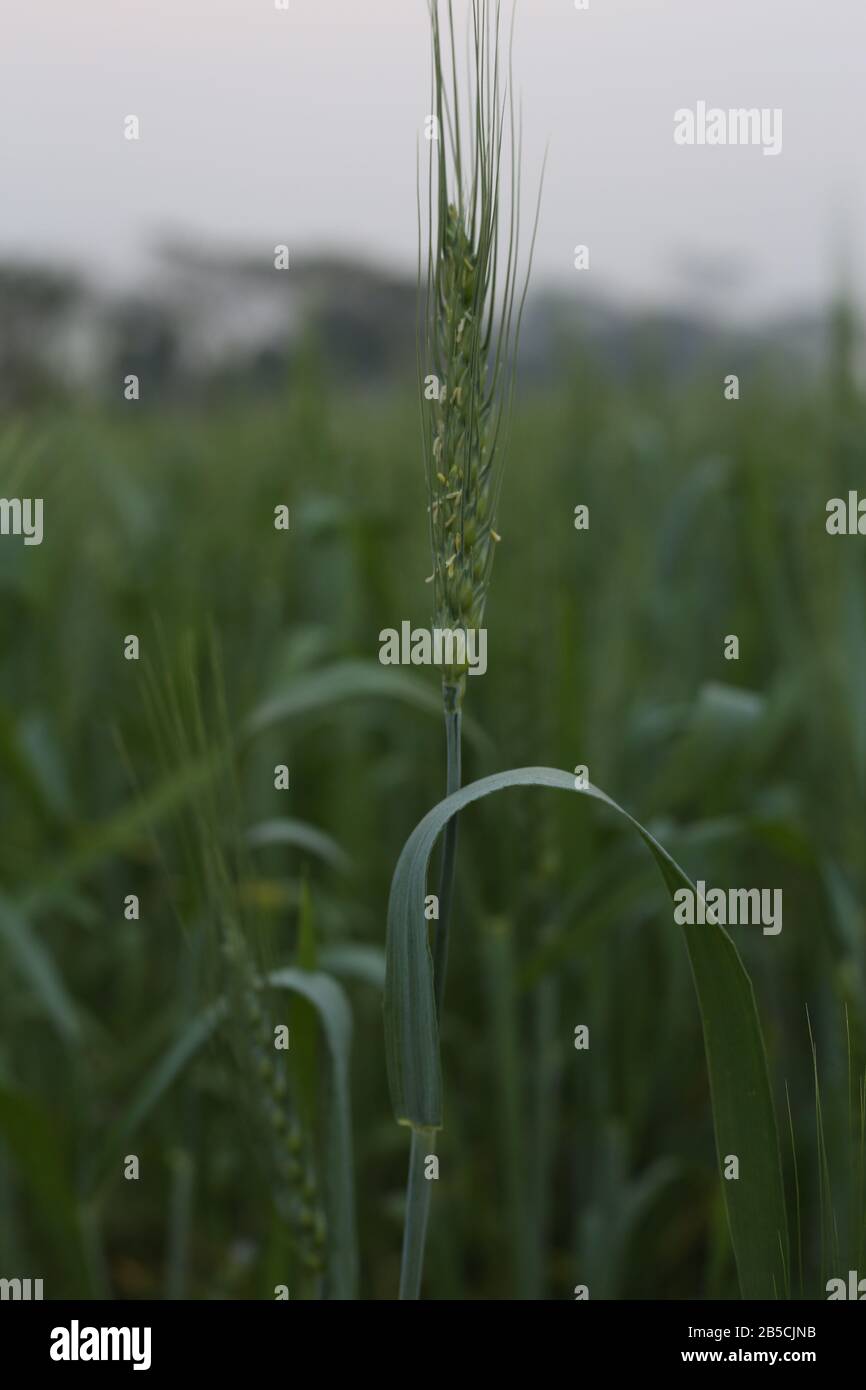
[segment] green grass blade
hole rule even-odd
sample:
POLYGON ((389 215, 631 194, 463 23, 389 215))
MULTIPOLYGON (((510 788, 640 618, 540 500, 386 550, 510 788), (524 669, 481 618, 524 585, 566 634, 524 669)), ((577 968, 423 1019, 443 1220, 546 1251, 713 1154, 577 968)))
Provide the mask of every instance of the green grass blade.
POLYGON ((288 818, 278 818, 259 823, 246 831, 246 843, 253 848, 263 848, 273 846, 291 847, 302 850, 318 858, 340 872, 348 872, 352 863, 335 839, 316 827, 299 820, 288 818))
POLYGON ((499 917, 485 920, 480 927, 490 1025, 496 1060, 496 1107, 502 1184, 504 1189, 508 1236, 514 1285, 521 1300, 533 1297, 527 1281, 531 1272, 532 1213, 526 1201, 526 1149, 528 1138, 524 1121, 524 1065, 520 1039, 515 930, 509 919, 499 917))
POLYGON ((323 947, 320 953, 319 960, 321 967, 328 973, 343 979, 365 983, 377 989, 380 993, 384 991, 385 981, 385 955, 381 948, 360 943, 347 943, 323 947))
MULTIPOLYGON (((85 877, 110 855, 123 853, 153 833, 156 826, 185 807, 227 772, 237 749, 229 742, 205 756, 189 761, 164 780, 128 802, 101 822, 87 827, 76 834, 75 841, 43 875, 24 900, 28 909, 45 902, 53 885, 85 877)), ((283 721, 321 714, 350 700, 391 698, 441 719, 441 700, 437 689, 413 675, 385 668, 375 662, 356 660, 336 663, 317 671, 292 677, 291 684, 267 698, 252 711, 241 728, 240 745, 283 721)), ((491 744, 477 723, 465 721, 466 735, 479 752, 489 753, 491 744)), ((326 848, 325 839, 309 840, 297 846, 333 859, 333 840, 326 848)))
POLYGON ((90 1181, 84 1185, 88 1188, 103 1180, 105 1176, 117 1162, 120 1146, 129 1140, 228 1015, 228 1001, 218 1000, 188 1021, 151 1068, 112 1127, 100 1148, 90 1173, 90 1181))
MULTIPOLYGON (((291 1035, 291 1068, 295 1081, 296 1095, 302 1127, 311 1133, 315 1131, 317 1111, 319 1068, 319 1024, 316 1008, 304 997, 298 996, 290 1001, 289 1012, 291 1035)), ((315 915, 308 883, 304 880, 300 883, 297 936, 294 959, 295 967, 307 974, 315 973, 318 969, 315 915)))
POLYGON ((295 969, 282 969, 268 975, 267 984, 272 987, 286 989, 303 996, 315 1007, 321 1023, 331 1062, 326 1165, 328 1228, 328 1281, 331 1299, 350 1300, 357 1296, 358 1257, 355 1205, 350 1083, 350 1062, 352 1031, 351 1011, 342 987, 327 975, 295 969))
POLYGON ((0 943, 4 944, 22 976, 28 981, 36 997, 62 1037, 68 1042, 78 1042, 81 1035, 82 1015, 67 991, 52 959, 26 919, 7 899, 0 897, 0 943))
POLYGON ((134 798, 103 821, 87 827, 76 835, 75 842, 43 875, 25 900, 31 906, 45 901, 52 886, 85 877, 108 857, 125 852, 152 834, 155 826, 181 809, 225 771, 228 764, 228 750, 222 749, 211 755, 189 763, 142 795, 134 798))
MULTIPOLYGON (((783 1294, 788 1255, 788 1231, 777 1127, 762 1035, 751 983, 731 938, 719 925, 683 927, 701 1014, 719 1162, 729 1153, 739 1156, 740 1179, 723 1182, 729 1223, 743 1298, 776 1298, 783 1294)), ((394 873, 389 900, 385 1003, 385 1041, 392 1100, 398 1121, 417 1129, 438 1129, 442 1123, 442 1083, 432 964, 423 909, 429 860, 435 844, 449 819, 473 802, 507 787, 540 786, 575 792, 573 775, 550 768, 522 768, 490 776, 467 786, 438 804, 423 818, 406 842, 394 873)), ((638 831, 654 858, 670 893, 693 886, 683 870, 643 826, 596 787, 589 786, 576 790, 619 814, 638 831)))
MULTIPOLYGON (((393 699, 433 715, 437 720, 441 718, 442 708, 440 690, 426 681, 404 672, 384 667, 374 661, 348 660, 294 679, 285 691, 274 693, 255 708, 246 720, 243 732, 250 739, 282 721, 309 715, 320 715, 323 710, 336 704, 366 698, 384 698, 393 699)), ((480 749, 489 749, 489 741, 476 723, 468 720, 465 725, 467 736, 480 749)))

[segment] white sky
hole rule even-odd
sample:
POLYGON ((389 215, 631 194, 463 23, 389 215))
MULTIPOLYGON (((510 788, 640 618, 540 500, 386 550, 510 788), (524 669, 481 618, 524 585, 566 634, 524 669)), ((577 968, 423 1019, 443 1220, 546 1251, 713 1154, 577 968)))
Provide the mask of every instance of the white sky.
MULTIPOLYGON (((0 252, 79 262, 111 278, 140 275, 148 248, 163 233, 270 254, 275 243, 287 242, 294 250, 351 249, 389 265, 413 269, 416 255, 415 163, 418 134, 429 106, 427 0, 291 0, 289 13, 276 11, 273 0, 0 0, 0 252), (123 140, 123 117, 132 112, 141 119, 141 142, 123 140)), ((684 269, 719 264, 728 278, 715 300, 730 313, 748 315, 814 303, 833 285, 843 247, 861 293, 866 271, 859 245, 866 222, 866 0, 590 0, 589 12, 576 12, 573 0, 519 0, 514 69, 524 107, 526 188, 532 190, 547 141, 550 155, 538 248, 538 279, 561 279, 565 293, 608 292, 630 304, 683 299, 694 283, 684 269), (673 111, 703 99, 712 105, 783 108, 783 152, 774 160, 754 148, 679 148, 673 144, 673 111), (588 243, 593 265, 588 277, 572 270, 572 247, 588 243)))

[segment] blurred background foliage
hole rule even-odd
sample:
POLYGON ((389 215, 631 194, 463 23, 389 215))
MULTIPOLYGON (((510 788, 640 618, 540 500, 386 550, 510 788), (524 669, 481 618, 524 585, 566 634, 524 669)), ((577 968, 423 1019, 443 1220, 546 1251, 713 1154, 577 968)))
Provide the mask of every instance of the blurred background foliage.
MULTIPOLYGON (((45 498, 45 543, 0 539, 0 809, 0 1275, 44 1278, 46 1297, 272 1297, 277 1282, 301 1290, 300 1255, 258 1162, 268 1141, 243 1110, 248 1083, 230 1027, 187 1031, 228 984, 218 921, 239 922, 259 967, 315 969, 340 981, 352 1011, 351 1098, 362 1298, 392 1298, 397 1287, 407 1140, 389 1111, 381 1023, 381 968, 389 877, 408 833, 444 790, 436 673, 387 671, 376 663, 381 628, 429 624, 429 557, 412 356, 413 290, 351 267, 309 267, 294 308, 264 281, 253 290, 282 327, 202 357, 211 335, 193 313, 228 268, 197 265, 194 292, 99 305, 65 277, 10 267, 3 273, 1 494, 45 498), (141 373, 142 400, 122 400, 126 373, 141 373), (123 659, 124 636, 140 636, 141 661, 123 659), (141 1180, 123 1180, 126 1154, 140 1156, 141 1180), (291 531, 273 529, 278 504, 291 507, 291 531), (290 791, 275 791, 273 768, 290 767, 290 791), (141 920, 125 920, 124 900, 139 895, 141 920)), ((825 503, 864 484, 866 420, 855 313, 842 298, 823 322, 741 337, 658 316, 637 322, 594 313, 568 322, 539 299, 530 317, 498 526, 502 536, 488 610, 489 674, 469 683, 465 778, 520 764, 588 765, 591 778, 652 828, 695 880, 784 889, 784 932, 732 929, 756 989, 777 1101, 794 1239, 793 1291, 822 1297, 826 1279, 863 1265, 864 789, 866 782, 866 563, 862 539, 826 536, 825 503), (723 378, 740 372, 741 400, 724 400, 723 378), (723 659, 725 635, 740 636, 740 661, 723 659), (576 505, 590 506, 589 531, 573 529, 576 505)), ((446 1115, 424 1294, 436 1298, 569 1298, 579 1282, 600 1298, 737 1296, 717 1174, 699 1018, 681 940, 648 853, 591 807, 537 793, 513 793, 463 815, 448 1007, 443 1027, 446 1115), (590 1026, 590 1051, 572 1047, 579 1023, 590 1026)), ((293 1099, 325 1168, 328 1062, 311 1004, 291 1002, 293 1099)))

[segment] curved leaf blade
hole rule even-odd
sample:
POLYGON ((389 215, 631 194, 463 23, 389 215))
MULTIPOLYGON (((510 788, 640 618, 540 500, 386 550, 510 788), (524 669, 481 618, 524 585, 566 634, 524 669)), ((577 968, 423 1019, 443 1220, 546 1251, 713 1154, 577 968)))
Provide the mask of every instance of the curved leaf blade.
MULTIPOLYGON (((358 659, 342 661, 294 679, 286 689, 274 693, 257 706, 247 718, 242 730, 242 737, 249 739, 284 721, 312 714, 318 716, 325 710, 347 701, 363 699, 393 699, 441 719, 441 696, 439 688, 407 672, 384 667, 376 662, 358 659)), ((466 735, 480 749, 489 750, 489 739, 477 723, 467 719, 464 724, 466 735)))
POLYGON ((385 955, 381 948, 361 943, 342 943, 322 948, 319 959, 320 963, 328 973, 343 979, 365 983, 382 993, 385 985, 385 955))
MULTIPOLYGON (((683 926, 701 1014, 718 1155, 736 1154, 740 1162, 740 1179, 723 1183, 728 1219, 744 1299, 783 1297, 788 1266, 788 1232, 778 1135, 764 1046, 752 985, 730 936, 720 925, 683 926)), ((632 825, 650 850, 671 896, 680 888, 696 889, 679 865, 636 819, 596 787, 575 787, 574 776, 556 769, 533 767, 499 773, 472 783, 439 803, 419 823, 406 842, 395 869, 389 901, 385 1002, 385 1041, 392 1101, 398 1121, 418 1129, 436 1129, 442 1126, 442 1081, 432 962, 423 910, 429 859, 438 838, 449 819, 473 802, 510 787, 539 786, 580 793, 607 806, 632 825)))
POLYGON ((301 820, 289 818, 277 818, 258 823, 246 831, 246 842, 252 848, 265 848, 273 846, 289 847, 301 850, 320 859, 339 872, 346 873, 351 869, 351 860, 335 839, 322 830, 301 820))

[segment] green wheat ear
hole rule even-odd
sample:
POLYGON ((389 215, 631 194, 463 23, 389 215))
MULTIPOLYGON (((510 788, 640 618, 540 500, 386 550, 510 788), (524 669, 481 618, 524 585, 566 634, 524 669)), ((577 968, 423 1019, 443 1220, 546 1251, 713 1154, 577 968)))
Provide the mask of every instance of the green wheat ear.
MULTIPOLYGON (((433 568, 434 626, 441 629, 476 628, 482 624, 498 536, 495 521, 517 347, 535 240, 535 229, 522 293, 516 306, 519 242, 520 153, 511 82, 503 80, 500 57, 501 4, 474 0, 471 7, 469 92, 460 100, 452 4, 447 0, 447 46, 443 42, 438 0, 430 0, 433 47, 433 90, 438 139, 431 141, 427 273, 419 300, 419 373, 433 568), (503 150, 508 148, 509 194, 503 190, 503 150), (438 396, 430 400, 429 377, 439 381, 438 396)), ((443 669, 443 681, 462 695, 466 667, 443 669)))
MULTIPOLYGON (((538 222, 538 207, 523 292, 515 315, 519 236, 520 154, 510 76, 504 92, 500 66, 501 4, 472 0, 468 89, 461 106, 452 5, 448 0, 448 77, 446 81, 438 0, 430 0, 436 140, 431 144, 427 272, 422 293, 420 235, 418 359, 433 568, 434 626, 443 630, 481 627, 498 536, 494 528, 505 433, 513 392, 515 359, 538 222), (507 199, 502 192, 502 154, 507 130, 511 185, 507 199), (431 376, 439 388, 429 392, 431 376)), ((431 1187, 425 1176, 426 1155, 433 1151, 434 1131, 423 1124, 412 1129, 400 1285, 400 1299, 420 1297, 431 1187)), ((436 1017, 443 1007, 457 851, 457 816, 445 828, 438 897, 439 915, 434 936, 436 1017)), ((443 705, 445 718, 448 795, 458 792, 461 779, 461 721, 467 666, 443 667, 443 705)), ((399 1075, 401 1049, 386 1021, 390 1075, 399 1075)), ((395 973, 395 937, 389 924, 389 972, 395 973)), ((404 1120, 409 1112, 397 1105, 398 1120, 404 1120)))

